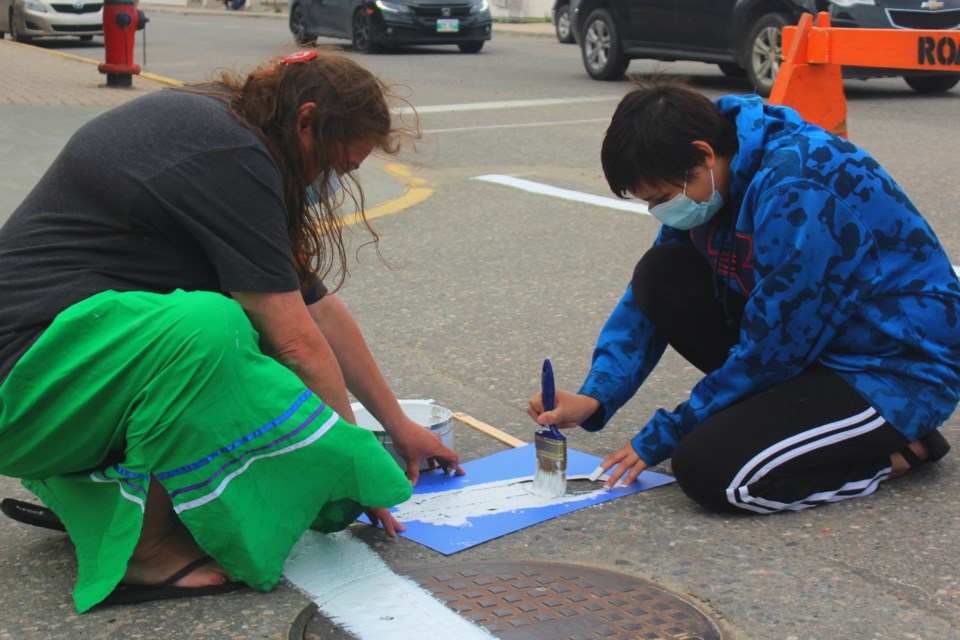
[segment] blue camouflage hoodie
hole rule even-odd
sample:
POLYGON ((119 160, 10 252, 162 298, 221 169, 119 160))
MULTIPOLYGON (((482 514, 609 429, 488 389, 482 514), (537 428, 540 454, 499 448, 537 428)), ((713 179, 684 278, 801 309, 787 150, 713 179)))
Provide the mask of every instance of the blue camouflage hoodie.
MULTIPOLYGON (((723 365, 700 380, 686 401, 671 412, 661 408, 631 441, 636 452, 650 466, 670 457, 680 440, 702 421, 743 398, 790 379, 817 362, 837 372, 911 442, 938 427, 956 408, 960 386, 960 283, 938 239, 906 195, 877 162, 853 144, 804 121, 789 107, 765 106, 758 96, 728 96, 716 101, 722 113, 737 124, 739 149, 731 162, 732 180, 724 208, 708 222, 687 232, 663 226, 655 243, 690 242, 703 254, 728 289, 748 297, 740 328, 740 338, 723 365)), ((666 343, 635 303, 629 286, 599 335, 590 373, 579 392, 598 399, 603 407, 582 425, 586 430, 598 431, 635 393, 662 356, 666 343)))

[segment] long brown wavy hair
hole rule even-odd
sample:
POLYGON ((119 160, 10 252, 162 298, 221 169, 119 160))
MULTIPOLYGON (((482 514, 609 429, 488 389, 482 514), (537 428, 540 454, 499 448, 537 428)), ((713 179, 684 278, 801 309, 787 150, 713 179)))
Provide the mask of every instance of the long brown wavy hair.
POLYGON ((345 198, 351 199, 375 247, 380 239, 364 216, 364 193, 358 181, 345 175, 342 179, 343 191, 335 195, 336 166, 345 162, 343 155, 351 145, 359 142, 372 143, 376 152, 393 156, 398 155, 403 138, 420 138, 419 125, 393 122, 389 101, 398 101, 409 107, 408 103, 368 70, 345 56, 319 50, 315 57, 280 56, 246 75, 224 70, 208 92, 195 86, 192 90, 227 99, 235 117, 264 141, 279 168, 283 180, 292 254, 302 285, 307 285, 314 275, 323 281, 332 276, 333 283, 325 283, 332 292, 341 286, 348 272, 342 222, 335 211, 345 198), (298 132, 299 107, 308 102, 317 103, 313 112, 314 164, 320 171, 317 193, 321 201, 315 206, 310 204, 306 193, 314 177, 308 175, 298 132))

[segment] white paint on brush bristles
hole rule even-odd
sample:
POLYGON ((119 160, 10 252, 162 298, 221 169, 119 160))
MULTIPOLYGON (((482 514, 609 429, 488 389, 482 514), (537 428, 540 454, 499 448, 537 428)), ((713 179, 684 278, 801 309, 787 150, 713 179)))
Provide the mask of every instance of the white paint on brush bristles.
POLYGON ((560 471, 548 471, 538 467, 533 483, 529 490, 535 495, 547 498, 559 498, 564 496, 566 492, 566 474, 560 471))
POLYGON ((423 640, 426 629, 441 630, 445 636, 463 640, 489 640, 496 637, 449 609, 408 578, 396 574, 373 550, 347 532, 325 535, 309 529, 294 547, 286 563, 284 574, 296 586, 314 596, 316 604, 327 617, 360 640, 423 640))
MULTIPOLYGON (((466 486, 460 489, 415 495, 395 509, 394 516, 401 522, 416 520, 436 525, 455 526, 469 526, 469 519, 502 513, 594 499, 605 492, 603 488, 551 498, 532 493, 532 477, 524 477, 466 486)), ((572 476, 570 480, 588 479, 588 476, 572 476)))

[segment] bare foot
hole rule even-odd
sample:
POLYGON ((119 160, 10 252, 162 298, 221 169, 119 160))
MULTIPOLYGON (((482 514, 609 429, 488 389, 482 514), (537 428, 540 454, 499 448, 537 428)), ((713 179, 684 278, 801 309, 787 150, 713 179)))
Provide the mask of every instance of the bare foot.
MULTIPOLYGON (((127 571, 123 581, 130 584, 160 584, 187 565, 206 555, 173 513, 170 498, 158 480, 152 475, 149 488, 141 536, 127 565, 127 571)), ((229 580, 227 572, 212 559, 209 564, 204 565, 177 581, 173 586, 196 587, 219 585, 229 580)))
MULTIPOLYGON (((890 456, 892 470, 890 478, 900 477, 912 467, 900 453, 895 453, 890 456)), ((907 445, 920 460, 927 460, 929 453, 924 444, 918 440, 907 445)))

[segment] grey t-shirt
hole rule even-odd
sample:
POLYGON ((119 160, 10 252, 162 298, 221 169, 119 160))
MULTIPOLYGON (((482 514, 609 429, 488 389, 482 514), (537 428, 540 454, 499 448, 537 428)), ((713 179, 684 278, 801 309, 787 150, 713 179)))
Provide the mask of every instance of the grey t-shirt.
MULTIPOLYGON (((215 98, 176 90, 166 90, 139 98, 96 117, 77 131, 31 193, 0 230, 0 382, 59 312, 84 299, 105 290, 167 293, 174 290, 285 292, 301 289, 291 250, 281 174, 264 143, 232 116, 226 103, 215 98)), ((325 294, 322 284, 314 281, 305 295, 308 304, 325 294)))

